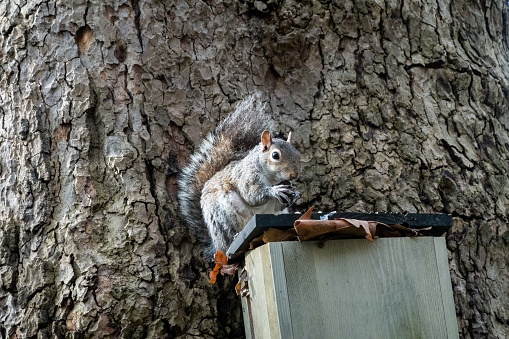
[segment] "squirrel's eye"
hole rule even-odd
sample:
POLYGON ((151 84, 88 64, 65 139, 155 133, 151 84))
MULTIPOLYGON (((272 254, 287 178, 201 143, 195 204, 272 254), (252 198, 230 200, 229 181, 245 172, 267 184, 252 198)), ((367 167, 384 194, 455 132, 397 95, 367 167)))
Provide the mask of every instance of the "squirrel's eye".
POLYGON ((274 151, 271 156, 272 156, 272 159, 277 160, 281 159, 280 158, 280 156, 279 152, 274 151))

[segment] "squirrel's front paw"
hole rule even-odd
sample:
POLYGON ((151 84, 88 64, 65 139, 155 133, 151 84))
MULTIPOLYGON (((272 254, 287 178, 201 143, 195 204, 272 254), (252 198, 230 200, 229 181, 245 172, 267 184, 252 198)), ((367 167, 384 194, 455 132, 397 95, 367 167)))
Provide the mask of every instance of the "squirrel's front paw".
POLYGON ((295 203, 295 201, 299 199, 301 195, 299 191, 297 191, 296 187, 289 185, 277 185, 272 187, 272 190, 275 198, 282 204, 288 206, 290 206, 295 203))

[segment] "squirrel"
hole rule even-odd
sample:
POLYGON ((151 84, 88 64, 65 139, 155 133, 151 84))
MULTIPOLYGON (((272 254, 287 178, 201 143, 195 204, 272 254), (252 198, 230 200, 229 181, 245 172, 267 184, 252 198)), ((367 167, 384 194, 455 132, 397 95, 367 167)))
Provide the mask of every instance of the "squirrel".
POLYGON ((272 137, 269 131, 272 127, 272 121, 265 111, 266 105, 262 103, 259 94, 254 94, 241 101, 233 112, 224 120, 206 137, 197 151, 191 156, 189 164, 183 168, 178 180, 179 190, 178 199, 183 217, 200 242, 208 245, 204 252, 206 259, 210 260, 218 250, 226 252, 234 237, 245 225, 253 215, 258 213, 279 214, 294 203, 301 195, 290 181, 298 178, 300 170, 300 152, 291 144, 291 131, 287 140, 272 137))

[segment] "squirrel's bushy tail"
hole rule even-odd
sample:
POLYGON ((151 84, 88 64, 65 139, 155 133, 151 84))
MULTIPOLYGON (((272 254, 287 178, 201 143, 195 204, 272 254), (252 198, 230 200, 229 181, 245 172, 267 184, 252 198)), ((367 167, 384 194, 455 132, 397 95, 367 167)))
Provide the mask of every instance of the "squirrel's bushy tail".
MULTIPOLYGON (((178 181, 179 187, 178 197, 182 214, 184 218, 199 241, 210 245, 211 241, 207 227, 203 219, 200 202, 203 186, 213 175, 224 168, 232 161, 243 158, 246 154, 260 142, 260 137, 263 130, 272 130, 272 119, 266 112, 266 105, 262 101, 260 94, 254 94, 241 101, 236 107, 235 111, 219 124, 214 131, 206 137, 199 148, 191 157, 188 165, 183 168, 178 181)), ((211 249, 206 249, 206 256, 212 257, 211 249)))

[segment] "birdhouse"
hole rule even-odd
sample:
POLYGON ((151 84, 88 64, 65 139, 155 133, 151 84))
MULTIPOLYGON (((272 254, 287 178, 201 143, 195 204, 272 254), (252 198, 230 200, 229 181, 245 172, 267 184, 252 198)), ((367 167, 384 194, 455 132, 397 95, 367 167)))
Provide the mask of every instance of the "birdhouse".
MULTIPOLYGON (((347 216, 346 220, 368 220, 386 225, 396 225, 405 227, 416 232, 420 236, 404 237, 376 237, 372 242, 365 239, 342 239, 301 242, 297 241, 271 242, 245 253, 245 281, 247 293, 242 298, 243 313, 247 338, 446 338, 458 338, 458 332, 445 241, 440 235, 453 225, 451 215, 429 215, 369 214, 335 214, 334 219, 347 216)), ((292 227, 297 215, 256 215, 248 224, 235 240, 229 251, 230 255, 247 247, 252 241, 269 228, 285 229, 292 227)), ((320 215, 313 215, 313 219, 319 219, 320 215)))

